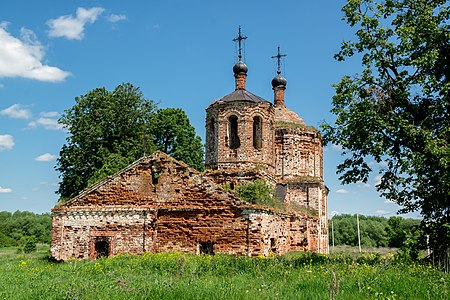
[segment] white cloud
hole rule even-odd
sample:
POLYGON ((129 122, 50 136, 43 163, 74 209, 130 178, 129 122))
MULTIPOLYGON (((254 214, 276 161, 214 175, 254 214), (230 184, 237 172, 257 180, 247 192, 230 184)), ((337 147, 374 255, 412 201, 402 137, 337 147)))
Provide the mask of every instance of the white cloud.
POLYGON ((388 166, 388 162, 384 160, 379 163, 380 167, 387 167, 388 166))
POLYGON ((5 150, 11 150, 15 144, 13 140, 13 136, 8 134, 4 135, 0 135, 0 151, 5 150))
POLYGON ((4 84, 0 83, 0 89, 4 88, 6 86, 4 84))
POLYGON ((0 111, 0 115, 8 116, 9 117, 19 119, 27 119, 31 118, 31 112, 23 106, 19 104, 15 104, 13 105, 0 111))
POLYGON ((383 202, 386 204, 395 204, 397 203, 391 200, 387 199, 383 202))
POLYGON ((43 154, 39 156, 34 159, 36 161, 42 162, 46 162, 53 161, 57 159, 57 156, 49 153, 44 153, 46 154, 43 154))
POLYGON ((358 188, 371 188, 372 186, 368 183, 358 182, 357 185, 358 188))
POLYGON ((338 211, 331 211, 330 215, 331 217, 342 214, 338 211))
MULTIPOLYGON (((41 45, 37 37, 33 31, 24 27, 22 27, 21 30, 21 40, 28 45, 41 47, 41 45)), ((32 48, 32 50, 36 51, 40 48, 32 48)))
POLYGON ((339 189, 335 191, 337 192, 335 193, 342 194, 346 194, 350 192, 344 189, 339 189))
POLYGON ((343 147, 342 149, 342 145, 338 144, 331 144, 331 149, 337 151, 342 151, 343 147))
POLYGON ((49 186, 56 187, 60 185, 56 182, 48 182, 42 181, 44 182, 40 182, 39 184, 45 186, 49 186))
POLYGON ((376 209, 375 214, 384 215, 389 213, 391 213, 384 210, 377 210, 376 209))
POLYGON ((12 189, 10 188, 2 188, 0 185, 0 193, 11 193, 12 191, 12 189))
POLYGON ((47 25, 51 28, 48 33, 50 37, 62 37, 66 38, 70 40, 81 40, 84 36, 84 28, 87 23, 93 23, 97 20, 98 16, 103 13, 104 9, 100 7, 95 7, 88 9, 79 7, 76 13, 76 17, 69 15, 61 16, 55 19, 51 19, 47 21, 47 25))
POLYGON ((48 130, 61 130, 63 129, 63 125, 58 123, 58 119, 48 118, 41 117, 35 121, 33 121, 28 124, 30 128, 35 128, 39 126, 41 126, 48 130))
POLYGON ((59 185, 58 183, 54 182, 40 182, 38 186, 36 186, 31 189, 33 192, 37 192, 37 191, 41 190, 46 187, 58 187, 59 185))
POLYGON ((5 21, 1 21, 0 24, 0 28, 5 29, 5 31, 10 24, 10 22, 5 21))
POLYGON ((0 77, 21 77, 36 80, 52 82, 56 82, 63 81, 70 73, 55 67, 44 65, 42 62, 44 55, 43 48, 32 31, 22 27, 21 34, 21 39, 16 38, 6 31, 6 26, 0 26, 0 77))
POLYGON ((108 21, 113 23, 125 20, 127 20, 127 16, 123 15, 120 15, 112 14, 106 17, 108 21))
POLYGON ((374 178, 375 185, 377 185, 381 184, 381 180, 382 176, 378 175, 374 178))
POLYGON ((40 115, 41 117, 48 118, 53 118, 59 116, 59 113, 57 112, 52 111, 50 112, 41 112, 40 115))
POLYGON ((379 163, 375 161, 371 161, 367 164, 371 167, 378 167, 383 168, 388 166, 388 162, 384 160, 381 160, 379 163))

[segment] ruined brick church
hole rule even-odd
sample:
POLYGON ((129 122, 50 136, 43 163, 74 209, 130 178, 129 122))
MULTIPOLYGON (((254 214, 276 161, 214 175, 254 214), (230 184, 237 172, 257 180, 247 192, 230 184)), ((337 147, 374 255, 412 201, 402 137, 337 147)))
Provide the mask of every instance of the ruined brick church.
MULTIPOLYGON (((272 103, 246 90, 247 66, 242 62, 241 47, 239 47, 239 60, 234 66, 235 88, 233 92, 214 102, 206 110, 206 172, 199 172, 161 152, 145 156, 118 172, 89 187, 72 199, 53 208, 52 256, 58 260, 95 258, 123 253, 164 252, 203 253, 211 254, 218 253, 250 255, 282 254, 293 251, 328 252, 327 191, 323 177, 323 151, 320 133, 306 124, 297 114, 286 107, 284 96, 287 80, 281 76, 280 67, 272 81, 274 96, 272 103), (257 180, 263 180, 274 189, 277 200, 283 204, 283 209, 252 204, 244 201, 233 191, 237 186, 257 180)), ((245 38, 239 33, 238 42, 245 38)), ((282 55, 278 52, 278 63, 282 55)))

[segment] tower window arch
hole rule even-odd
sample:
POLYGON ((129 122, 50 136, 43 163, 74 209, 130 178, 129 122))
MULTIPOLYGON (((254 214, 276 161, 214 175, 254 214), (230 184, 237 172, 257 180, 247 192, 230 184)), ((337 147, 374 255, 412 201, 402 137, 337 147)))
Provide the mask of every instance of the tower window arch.
POLYGON ((238 117, 234 115, 233 115, 228 118, 229 124, 229 147, 232 149, 236 149, 240 147, 240 140, 238 134, 238 117))
POLYGON ((255 116, 253 119, 253 145, 255 149, 261 149, 262 147, 262 120, 259 116, 255 116))
POLYGON ((210 120, 209 128, 209 132, 210 140, 211 141, 210 145, 212 148, 215 142, 215 120, 213 116, 210 120))

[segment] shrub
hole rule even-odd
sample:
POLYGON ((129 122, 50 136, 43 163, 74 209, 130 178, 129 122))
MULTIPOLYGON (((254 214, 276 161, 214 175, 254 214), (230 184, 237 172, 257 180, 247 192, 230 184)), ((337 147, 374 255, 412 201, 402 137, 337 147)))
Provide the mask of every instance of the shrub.
POLYGON ((37 248, 36 243, 36 239, 33 237, 29 237, 26 242, 23 248, 24 253, 30 253, 36 251, 37 248))
POLYGON ((270 186, 264 181, 260 179, 256 179, 254 182, 248 183, 237 187, 236 191, 241 198, 243 200, 250 203, 258 205, 275 207, 278 208, 283 208, 283 203, 276 199, 274 189, 270 186))

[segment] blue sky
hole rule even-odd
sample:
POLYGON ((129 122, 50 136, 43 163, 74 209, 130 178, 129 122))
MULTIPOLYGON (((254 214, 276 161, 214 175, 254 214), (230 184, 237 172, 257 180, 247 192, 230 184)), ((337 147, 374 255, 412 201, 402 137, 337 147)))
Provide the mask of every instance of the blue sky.
MULTIPOLYGON (((59 151, 67 135, 57 121, 63 111, 74 105, 74 98, 98 87, 105 87, 111 90, 121 82, 129 82, 140 87, 146 98, 155 100, 162 107, 178 107, 185 110, 199 135, 204 139, 205 108, 213 101, 234 90, 232 67, 236 59, 235 46, 231 40, 236 36, 238 25, 248 38, 245 44, 245 63, 249 66, 247 90, 272 102, 271 80, 276 74, 276 65, 271 56, 275 55, 278 45, 287 56, 284 61, 283 74, 287 79, 286 104, 303 118, 308 125, 318 126, 322 121, 332 122, 334 118, 329 112, 334 91, 331 85, 338 82, 343 75, 360 72, 360 62, 356 59, 341 63, 332 59, 342 41, 352 39, 352 31, 342 20, 341 8, 345 1, 234 1, 44 1, 2 0, 0 4, 0 211, 28 210, 40 213, 49 211, 56 204, 58 197, 55 193, 60 178, 54 168, 59 151)), ((395 214, 398 206, 378 196, 374 187, 378 178, 375 172, 367 184, 340 185, 334 170, 341 159, 339 146, 329 145, 324 149, 325 161, 325 182, 330 189, 329 200, 329 212, 390 216, 395 214)))

